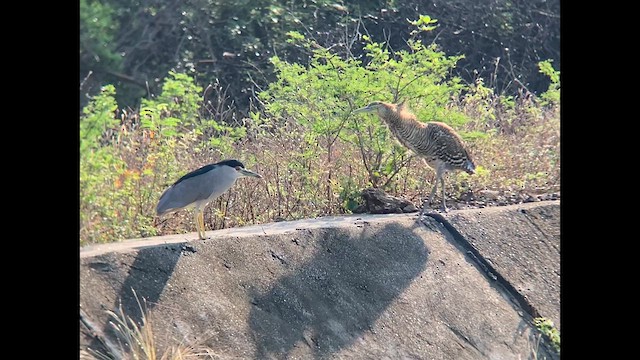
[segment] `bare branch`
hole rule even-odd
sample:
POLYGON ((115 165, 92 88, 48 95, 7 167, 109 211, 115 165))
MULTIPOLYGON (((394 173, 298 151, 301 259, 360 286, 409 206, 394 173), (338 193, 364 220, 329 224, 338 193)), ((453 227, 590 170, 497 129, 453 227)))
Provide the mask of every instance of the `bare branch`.
POLYGON ((80 91, 81 91, 85 83, 92 74, 93 73, 90 69, 88 73, 86 76, 81 82, 80 87, 80 91))
POLYGON ((398 167, 396 169, 388 178, 387 180, 382 187, 385 188, 391 181, 399 172, 401 170, 406 166, 407 166, 410 161, 414 158, 414 155, 412 155, 398 167))
POLYGON ((141 81, 137 79, 132 76, 125 74, 109 70, 107 70, 106 73, 115 77, 119 79, 138 86, 144 89, 148 87, 147 86, 146 83, 141 81))

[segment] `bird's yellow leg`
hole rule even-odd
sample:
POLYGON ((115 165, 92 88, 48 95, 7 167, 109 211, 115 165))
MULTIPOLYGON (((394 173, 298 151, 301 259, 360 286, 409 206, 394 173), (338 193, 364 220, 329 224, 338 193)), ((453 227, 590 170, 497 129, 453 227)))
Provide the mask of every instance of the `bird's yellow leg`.
POLYGON ((204 222, 203 213, 201 210, 199 213, 199 220, 200 228, 199 233, 200 239, 204 240, 205 238, 205 229, 204 222))
POLYGON ((194 222, 197 232, 198 232, 198 236, 200 237, 200 233, 199 218, 199 213, 197 209, 195 209, 194 212, 194 222))

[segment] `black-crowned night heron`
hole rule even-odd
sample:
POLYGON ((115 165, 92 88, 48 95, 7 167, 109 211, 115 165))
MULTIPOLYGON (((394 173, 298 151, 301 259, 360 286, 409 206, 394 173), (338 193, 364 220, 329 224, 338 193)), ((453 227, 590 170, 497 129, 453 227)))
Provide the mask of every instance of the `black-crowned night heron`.
POLYGON ((200 239, 205 239, 205 234, 203 214, 204 207, 210 202, 218 197, 230 188, 239 177, 251 177, 262 178, 262 176, 252 171, 246 169, 240 161, 231 159, 233 160, 226 160, 204 166, 185 175, 180 178, 163 193, 159 200, 156 210, 158 216, 190 207, 194 207, 194 219, 200 239))
MULTIPOLYGON (((447 124, 440 122, 420 122, 404 105, 404 101, 398 104, 376 101, 364 107, 354 110, 354 113, 371 112, 376 112, 400 143, 422 158, 428 165, 436 171, 436 179, 427 203, 431 205, 439 182, 442 190, 442 211, 447 211, 445 195, 444 176, 447 172, 462 171, 472 174, 476 172, 476 167, 461 137, 447 124)), ((425 211, 424 203, 420 215, 425 211)))

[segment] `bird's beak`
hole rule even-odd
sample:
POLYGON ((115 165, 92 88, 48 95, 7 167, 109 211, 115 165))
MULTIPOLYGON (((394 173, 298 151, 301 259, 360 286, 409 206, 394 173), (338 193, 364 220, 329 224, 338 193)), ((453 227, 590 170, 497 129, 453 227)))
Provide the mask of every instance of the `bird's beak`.
POLYGON ((254 177, 261 178, 263 177, 259 174, 247 169, 240 169, 239 171, 243 176, 250 177, 254 177))
POLYGON ((366 106, 361 108, 360 108, 353 111, 354 114, 365 112, 368 112, 372 110, 368 107, 370 106, 366 106))

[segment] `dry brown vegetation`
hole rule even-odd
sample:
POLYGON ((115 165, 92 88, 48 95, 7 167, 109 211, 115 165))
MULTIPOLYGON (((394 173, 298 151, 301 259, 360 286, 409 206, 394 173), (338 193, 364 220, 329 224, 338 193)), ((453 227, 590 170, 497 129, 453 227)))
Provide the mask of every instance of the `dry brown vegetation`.
MULTIPOLYGON (((350 178, 355 193, 367 187, 366 171, 359 160, 358 149, 339 142, 333 147, 331 163, 327 161, 327 156, 319 156, 307 159, 301 159, 301 129, 285 129, 282 133, 257 139, 249 138, 235 144, 233 153, 227 156, 243 160, 246 166, 260 173, 265 179, 240 179, 231 190, 212 203, 205 213, 207 230, 284 220, 289 220, 345 213, 339 187, 334 183, 339 179, 350 178)), ((559 109, 551 108, 538 111, 522 111, 516 115, 504 113, 498 116, 504 120, 496 121, 490 129, 485 122, 470 122, 464 130, 489 132, 493 135, 468 141, 474 159, 480 169, 476 175, 470 176, 463 173, 449 174, 446 183, 448 196, 458 200, 458 207, 473 206, 473 202, 467 201, 472 193, 475 199, 482 198, 483 190, 494 190, 506 198, 519 198, 560 191, 560 128, 559 109)), ((425 198, 435 178, 435 172, 414 157, 397 175, 386 190, 390 194, 408 199, 419 206, 420 199, 425 198)), ((159 235, 193 231, 192 214, 187 211, 182 211, 158 222, 159 235)), ((220 159, 211 155, 205 157, 191 153, 189 144, 183 144, 177 155, 186 171, 220 159)))
MULTIPOLYGON (((286 220, 350 213, 361 200, 360 192, 371 186, 371 173, 363 166, 362 149, 338 137, 333 139, 317 137, 311 143, 306 136, 308 130, 293 118, 278 119, 267 126, 246 118, 212 135, 199 130, 208 126, 193 127, 183 126, 175 130, 178 135, 165 136, 142 126, 138 112, 120 112, 120 126, 103 133, 101 148, 108 151, 104 158, 86 161, 81 178, 81 244, 112 241, 149 236, 194 232, 192 212, 185 210, 160 218, 155 217, 155 206, 161 193, 183 174, 209 163, 231 158, 239 159, 248 168, 261 174, 264 179, 240 178, 233 187, 205 209, 205 228, 209 230, 286 220), (225 141, 213 147, 206 141, 212 137, 225 141), (231 134, 237 127, 247 130, 241 137, 231 134)), ((449 208, 455 209, 535 201, 538 194, 556 193, 556 199, 560 189, 560 105, 545 105, 532 95, 509 99, 492 95, 474 96, 470 94, 451 106, 471 119, 456 130, 467 136, 466 141, 477 167, 477 173, 471 176, 465 173, 448 174, 445 182, 449 208)), ((377 183, 389 194, 407 199, 420 207, 435 179, 435 172, 419 159, 409 153, 387 154, 397 157, 395 175, 377 183)), ((440 205, 438 197, 432 206, 436 208, 440 205)))
POLYGON ((134 360, 176 360, 199 359, 212 359, 217 358, 214 351, 208 347, 174 341, 164 346, 158 345, 153 325, 153 314, 147 310, 145 299, 140 300, 134 290, 134 295, 138 303, 142 316, 141 322, 137 324, 123 309, 121 304, 116 311, 106 311, 111 319, 110 324, 118 337, 118 346, 98 336, 98 340, 102 342, 103 349, 86 348, 80 350, 80 360, 109 360, 113 359, 134 360))

